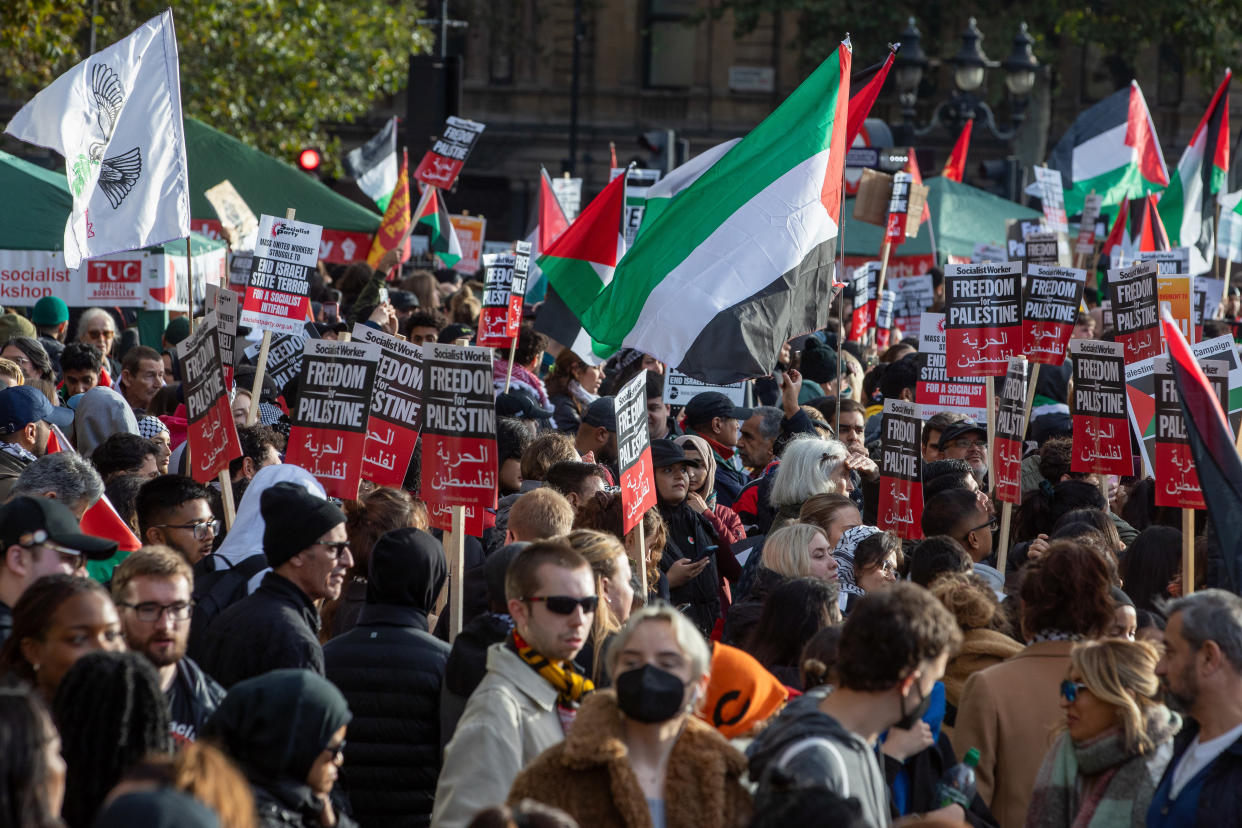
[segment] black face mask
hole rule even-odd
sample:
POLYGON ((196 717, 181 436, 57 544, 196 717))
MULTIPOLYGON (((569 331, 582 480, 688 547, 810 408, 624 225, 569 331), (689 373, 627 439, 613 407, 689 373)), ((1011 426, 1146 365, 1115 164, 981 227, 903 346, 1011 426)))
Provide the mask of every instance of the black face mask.
POLYGON ((685 684, 678 677, 660 668, 648 664, 617 675, 614 685, 619 707, 626 716, 640 722, 651 724, 667 721, 677 715, 684 707, 685 684))
POLYGON ((900 699, 902 717, 893 726, 900 729, 909 730, 924 716, 930 707, 931 697, 923 693, 916 679, 915 686, 920 696, 920 702, 910 711, 905 711, 905 698, 900 699))

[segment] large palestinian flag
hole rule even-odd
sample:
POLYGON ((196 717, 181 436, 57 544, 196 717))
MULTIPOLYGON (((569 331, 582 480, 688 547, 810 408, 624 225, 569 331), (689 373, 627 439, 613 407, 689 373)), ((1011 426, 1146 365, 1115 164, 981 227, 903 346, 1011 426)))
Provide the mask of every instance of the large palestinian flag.
POLYGON ((426 185, 415 216, 415 225, 427 228, 430 232, 430 251, 441 260, 445 268, 452 268, 462 257, 462 248, 450 221, 446 206, 436 187, 426 185))
POLYGON ((630 346, 652 355, 694 377, 717 384, 770 374, 786 339, 824 327, 829 316, 841 200, 851 52, 844 43, 781 106, 691 184, 673 196, 661 214, 643 231, 618 265, 613 279, 581 318, 594 339, 612 349, 630 346))
POLYGON ((1213 96, 1159 202, 1159 210, 1173 246, 1188 246, 1191 254, 1191 275, 1198 275, 1211 269, 1210 258, 1214 241, 1212 197, 1226 190, 1229 167, 1230 138, 1229 117, 1229 87, 1232 72, 1226 70, 1225 77, 1213 96))
POLYGON ((1136 81, 1089 108, 1078 117, 1051 151, 1047 165, 1062 173, 1066 213, 1073 215, 1081 212, 1085 195, 1094 192, 1101 195, 1103 207, 1116 206, 1126 199, 1158 191, 1169 184, 1169 176, 1152 120, 1142 93, 1136 81))

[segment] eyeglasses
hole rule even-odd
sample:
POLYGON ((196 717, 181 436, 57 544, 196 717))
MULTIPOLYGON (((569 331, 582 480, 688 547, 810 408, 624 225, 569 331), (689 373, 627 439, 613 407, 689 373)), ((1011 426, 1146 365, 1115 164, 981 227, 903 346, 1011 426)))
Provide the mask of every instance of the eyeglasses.
POLYGON ((571 615, 579 605, 585 614, 594 614, 598 604, 598 596, 593 595, 580 598, 576 598, 568 596, 536 596, 526 597, 521 600, 529 602, 544 602, 550 612, 560 615, 571 615))
POLYGON ((175 525, 167 524, 155 525, 159 528, 172 528, 192 530, 194 538, 201 541, 215 536, 219 531, 221 527, 221 522, 215 519, 208 521, 197 521, 192 523, 175 525))
POLYGON ((955 440, 948 444, 948 447, 963 449, 984 449, 987 445, 985 440, 955 440))
POLYGON ((343 740, 335 745, 329 745, 324 750, 331 754, 331 761, 336 762, 343 760, 343 753, 347 744, 347 740, 343 740))
POLYGON ((103 330, 87 330, 87 336, 92 339, 112 339, 115 335, 115 331, 108 329, 103 330))
POLYGON ((972 528, 967 532, 974 532, 986 528, 990 530, 995 530, 1000 522, 994 514, 983 524, 972 528))
POLYGON ((1085 683, 1072 681, 1067 679, 1061 682, 1060 687, 1060 695, 1065 698, 1067 702, 1074 703, 1078 695, 1081 691, 1089 689, 1085 683))
POLYGON ((186 602, 176 602, 168 605, 164 605, 154 602, 147 602, 136 604, 118 602, 117 606, 132 609, 139 620, 145 623, 153 623, 158 621, 166 611, 174 621, 185 621, 190 619, 194 604, 193 600, 186 602))
POLYGON ((884 561, 879 567, 880 571, 886 574, 895 574, 898 568, 896 562, 884 561))
POLYGON ((348 541, 330 542, 322 542, 321 540, 320 544, 329 550, 335 560, 339 560, 345 552, 350 549, 350 545, 348 541))

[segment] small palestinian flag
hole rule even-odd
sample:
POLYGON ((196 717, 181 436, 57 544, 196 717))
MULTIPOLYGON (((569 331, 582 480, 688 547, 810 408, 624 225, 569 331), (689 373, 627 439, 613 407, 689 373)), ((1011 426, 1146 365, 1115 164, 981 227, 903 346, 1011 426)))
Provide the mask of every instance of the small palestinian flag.
POLYGON ((447 209, 437 188, 429 185, 425 187, 416 213, 416 226, 426 227, 430 232, 430 250, 443 264, 445 268, 452 268, 462 257, 462 248, 450 221, 447 209))

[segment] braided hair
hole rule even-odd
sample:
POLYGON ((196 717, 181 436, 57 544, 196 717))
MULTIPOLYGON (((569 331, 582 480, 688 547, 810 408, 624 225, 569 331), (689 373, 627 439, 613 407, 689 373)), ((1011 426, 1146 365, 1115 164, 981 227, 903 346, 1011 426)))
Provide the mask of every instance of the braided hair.
POLYGON ((54 574, 39 578, 23 592, 13 609, 13 629, 0 652, 0 675, 11 673, 32 684, 36 683, 34 670, 22 651, 21 642, 26 639, 44 640, 50 626, 52 617, 62 604, 74 597, 91 592, 97 592, 111 601, 107 591, 98 583, 88 578, 63 574, 54 574))
POLYGON ((0 687, 0 743, 5 747, 0 753, 0 824, 33 828, 51 828, 60 824, 53 806, 47 799, 47 779, 49 771, 45 756, 45 747, 51 728, 51 718, 39 694, 23 684, 0 687))
POLYGON ((90 825, 106 796, 124 774, 150 753, 170 753, 169 710, 155 669, 142 654, 131 652, 101 652, 85 655, 76 662, 60 683, 53 706, 53 714, 61 735, 64 755, 68 768, 62 816, 71 828, 90 825))

